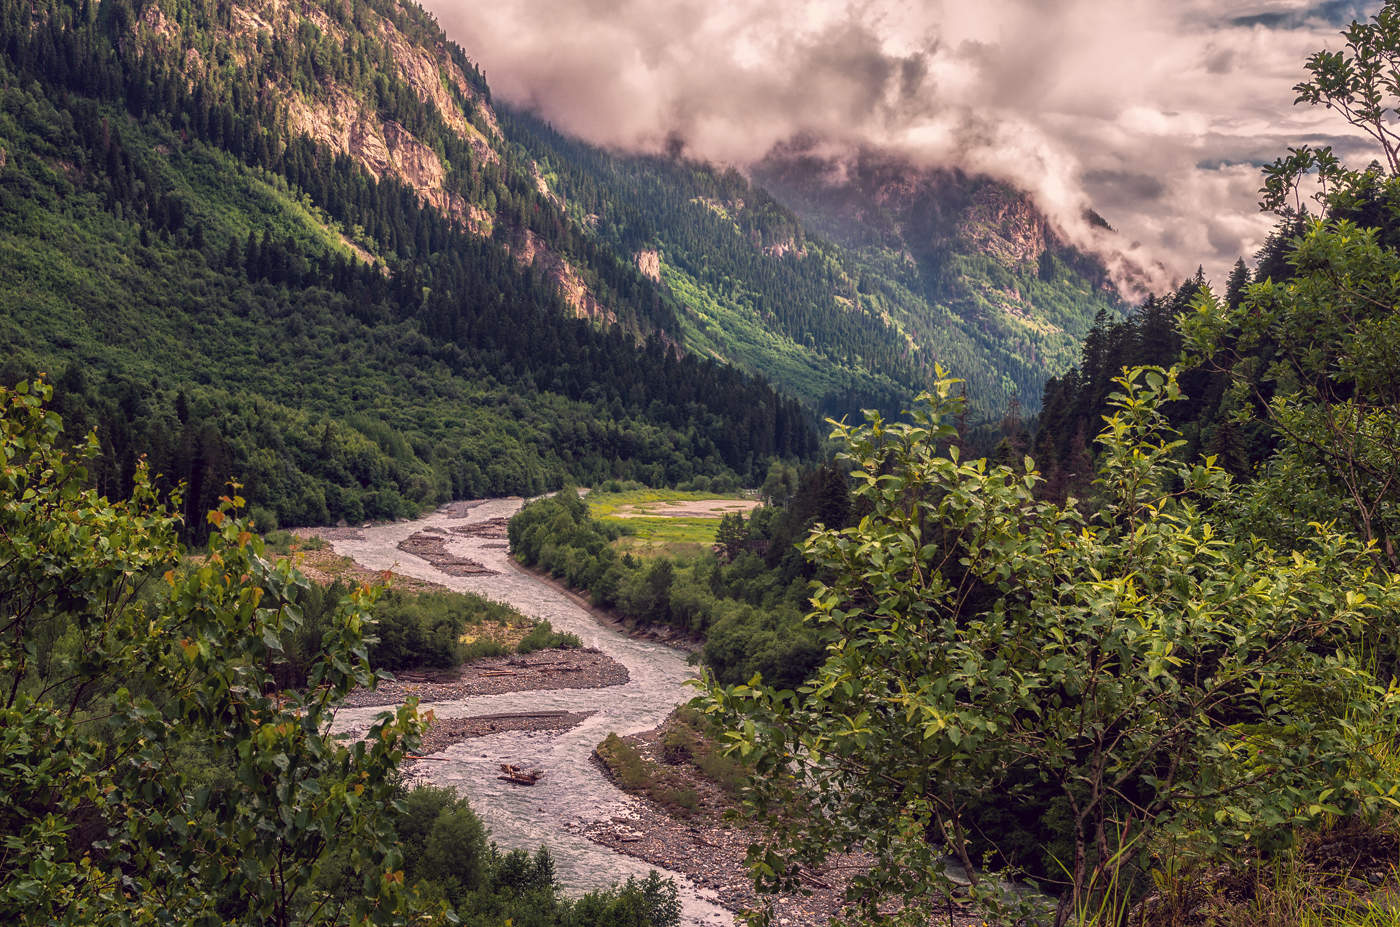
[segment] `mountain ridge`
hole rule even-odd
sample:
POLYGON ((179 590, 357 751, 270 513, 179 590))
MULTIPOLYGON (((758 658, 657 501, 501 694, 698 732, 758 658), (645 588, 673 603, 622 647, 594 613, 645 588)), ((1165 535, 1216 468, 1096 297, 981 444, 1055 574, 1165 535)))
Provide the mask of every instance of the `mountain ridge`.
MULTIPOLYGON (((622 157, 563 137, 530 115, 495 105, 481 72, 420 7, 386 0, 197 0, 0 0, 0 216, 0 335, 9 379, 48 369, 76 386, 70 416, 103 432, 99 485, 119 495, 143 452, 169 477, 192 485, 191 522, 235 473, 269 520, 299 522, 401 516, 452 496, 540 492, 570 480, 638 479, 650 483, 757 481, 771 461, 815 452, 814 413, 843 416, 872 405, 896 412, 926 382, 936 362, 964 374, 989 415, 1012 395, 1031 395, 1049 370, 1039 335, 988 331, 916 293, 916 276, 813 234, 792 210, 736 171, 677 159, 622 157)), ((969 276, 999 273, 994 262, 965 269, 969 276)))
MULTIPOLYGON (((267 86, 276 87, 288 128, 354 158, 376 177, 393 174, 422 198, 478 235, 491 236, 518 260, 550 280, 577 316, 603 324, 625 324, 637 338, 656 333, 676 346, 775 377, 778 384, 823 413, 849 413, 865 401, 893 409, 927 382, 935 364, 965 369, 990 418, 1011 399, 1035 401, 1040 383, 1073 360, 1072 339, 1085 333, 1097 309, 1115 302, 1103 268, 1057 239, 1054 253, 1097 284, 1067 298, 1093 304, 1094 311, 1040 313, 1019 284, 987 280, 998 268, 962 268, 973 292, 954 292, 900 277, 905 269, 843 254, 824 255, 840 266, 819 292, 805 287, 806 312, 778 307, 784 297, 750 285, 771 270, 749 264, 721 281, 698 280, 695 267, 705 256, 679 253, 674 236, 666 249, 613 240, 614 256, 580 256, 580 241, 595 235, 602 206, 572 214, 556 170, 541 166, 538 136, 502 127, 484 78, 463 49, 444 35, 430 15, 417 6, 244 0, 230 7, 223 33, 233 50, 215 49, 270 76, 267 86), (597 280, 598 259, 616 276, 634 269, 640 278, 624 286, 660 285, 655 312, 639 316, 621 309, 613 289, 597 280), (392 87, 368 86, 351 65, 358 53, 399 82, 392 87), (860 277, 891 277, 898 292, 881 301, 859 291, 860 277), (402 94, 415 94, 428 115, 415 126, 402 117, 402 94), (868 315, 858 339, 835 314, 844 311, 868 315), (530 194, 543 202, 502 203, 500 182, 517 194, 530 194), (658 254, 654 275, 642 273, 636 256, 645 249, 658 254), (988 331, 944 332, 949 322, 988 331), (999 353, 991 367, 987 370, 979 355, 999 353), (661 257, 668 251, 670 273, 661 274, 661 257)), ((1017 234, 1044 239, 1048 223, 1020 192, 994 182, 950 172, 942 184, 958 193, 995 191, 1003 214, 956 219, 938 234, 940 247, 983 254, 994 266, 1020 264, 1026 242, 1016 245, 1017 234)), ((729 220, 768 258, 805 257, 811 209, 795 215, 765 191, 752 190, 729 202, 714 196, 687 196, 729 220)), ((187 71, 213 68, 219 55, 199 48, 208 38, 188 21, 173 28, 154 3, 140 22, 183 55, 187 71)), ((923 183, 918 171, 886 158, 887 171, 923 183)), ((728 186, 730 168, 701 164, 728 186)), ((839 234, 826 234, 838 246, 859 249, 839 234)), ((933 276, 945 276, 941 258, 934 258, 933 276)), ((928 249, 915 246, 916 264, 928 256, 928 249)))

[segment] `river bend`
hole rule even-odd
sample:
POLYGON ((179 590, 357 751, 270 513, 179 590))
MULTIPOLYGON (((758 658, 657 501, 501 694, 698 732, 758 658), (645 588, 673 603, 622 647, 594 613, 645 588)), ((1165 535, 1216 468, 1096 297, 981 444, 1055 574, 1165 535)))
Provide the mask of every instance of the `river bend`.
MULTIPOLYGON (((424 560, 397 548, 398 543, 430 526, 445 529, 513 516, 524 502, 519 498, 487 500, 466 511, 453 506, 416 520, 364 528, 359 539, 333 539, 332 549, 371 570, 388 570, 508 603, 530 617, 550 621, 555 629, 573 633, 625 666, 631 679, 626 685, 595 689, 534 690, 423 704, 442 718, 517 711, 563 710, 596 712, 576 727, 561 733, 505 732, 458 742, 416 766, 415 773, 430 784, 455 787, 488 826, 496 843, 505 849, 550 847, 560 882, 569 891, 589 891, 654 869, 676 881, 681 893, 684 925, 732 926, 734 916, 686 879, 587 840, 580 832, 581 825, 628 814, 637 801, 614 787, 590 760, 593 749, 610 731, 624 735, 654 728, 677 706, 695 693, 685 682, 695 675, 680 652, 659 643, 636 640, 597 622, 589 611, 552 586, 512 565, 501 541, 445 534, 449 550, 496 571, 496 575, 449 576, 424 560), (500 762, 545 770, 545 778, 536 787, 521 787, 496 779, 500 762)), ((364 728, 386 708, 341 708, 334 729, 364 728)))

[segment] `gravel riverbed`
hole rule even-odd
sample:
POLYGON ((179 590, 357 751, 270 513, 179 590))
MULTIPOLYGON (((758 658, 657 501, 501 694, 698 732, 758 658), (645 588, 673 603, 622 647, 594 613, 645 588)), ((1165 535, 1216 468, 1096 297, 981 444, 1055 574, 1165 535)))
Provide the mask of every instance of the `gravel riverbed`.
MULTIPOLYGON (((477 669, 477 689, 462 679, 404 679, 397 685, 414 686, 421 703, 446 730, 472 728, 484 716, 560 711, 583 716, 565 730, 501 730, 452 740, 414 765, 415 777, 459 790, 491 829, 493 839, 504 848, 550 846, 560 882, 571 892, 600 888, 653 869, 675 880, 681 892, 683 924, 732 926, 735 917, 712 890, 681 873, 636 858, 588 838, 589 826, 639 812, 644 804, 619 790, 590 759, 594 747, 611 732, 626 735, 656 728, 673 709, 696 694, 688 684, 694 674, 683 653, 660 642, 635 639, 598 621, 584 603, 512 564, 501 540, 503 522, 517 511, 524 500, 511 498, 453 504, 417 520, 320 533, 338 554, 352 558, 366 571, 384 571, 505 602, 534 618, 550 621, 555 630, 575 633, 597 656, 576 650, 572 659, 598 661, 575 672, 538 668, 538 684, 551 687, 508 690, 509 681, 525 682, 518 676, 485 676, 477 669), (438 551, 490 571, 454 576, 399 545, 416 535, 431 536, 434 560, 438 551), (500 764, 544 772, 540 783, 528 788, 499 780, 500 764), (588 678, 599 673, 595 686, 575 687, 565 677, 588 678)), ((337 732, 364 730, 392 701, 382 687, 369 701, 341 708, 334 725, 337 732)), ((554 651, 517 659, 560 660, 554 651)), ((507 663, 500 668, 510 673, 528 669, 507 663)))

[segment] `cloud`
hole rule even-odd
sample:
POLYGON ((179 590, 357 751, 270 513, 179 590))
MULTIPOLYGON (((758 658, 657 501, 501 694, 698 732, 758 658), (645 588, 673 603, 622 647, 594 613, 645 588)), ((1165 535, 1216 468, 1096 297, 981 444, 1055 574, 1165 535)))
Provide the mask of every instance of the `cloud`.
POLYGON ((958 167, 999 177, 1032 191, 1040 204, 1079 244, 1122 252, 1149 271, 1147 284, 1161 291, 1202 264, 1220 281, 1236 257, 1258 248, 1272 223, 1257 211, 1258 168, 1302 140, 1345 137, 1346 127, 1328 113, 1291 107, 1306 56, 1322 47, 1339 47, 1337 25, 1379 7, 1375 2, 1088 0, 923 0, 491 0, 427 0, 449 35, 482 65, 497 96, 538 111, 558 127, 598 144, 633 151, 662 151, 681 142, 689 155, 742 166, 756 161, 777 145, 796 137, 823 139, 830 154, 871 146, 902 154, 918 165, 958 167), (1084 220, 1086 206, 1103 215, 1121 234, 1110 237, 1084 220))

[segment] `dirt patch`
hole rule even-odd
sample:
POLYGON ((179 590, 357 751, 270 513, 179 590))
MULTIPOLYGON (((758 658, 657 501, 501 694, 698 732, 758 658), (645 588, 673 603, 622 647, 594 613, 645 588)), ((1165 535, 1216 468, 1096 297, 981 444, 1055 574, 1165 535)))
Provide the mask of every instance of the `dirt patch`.
POLYGON ((430 528, 415 533, 397 544, 398 549, 422 558, 447 575, 454 576, 497 575, 497 571, 489 569, 476 561, 454 554, 447 550, 445 538, 439 534, 433 533, 434 529, 430 528))
POLYGON ((556 649, 538 651, 530 655, 480 659, 455 670, 403 672, 396 679, 383 681, 375 690, 356 690, 347 697, 345 703, 349 708, 400 704, 414 695, 424 704, 476 696, 529 690, 599 688, 625 684, 630 678, 626 668, 599 650, 587 648, 570 650, 556 649))
POLYGON ((509 518, 499 517, 482 522, 461 526, 455 526, 449 530, 454 534, 474 538, 497 540, 504 540, 508 538, 508 528, 509 518))
POLYGON ((596 712, 550 711, 496 714, 444 719, 432 718, 428 723, 418 755, 424 757, 466 740, 509 731, 552 732, 557 733, 572 729, 596 712))
POLYGON ((709 518, 719 519, 725 515, 735 513, 747 514, 762 504, 756 500, 713 499, 705 500, 641 503, 622 506, 607 516, 613 518, 674 517, 709 518))
MULTIPOLYGON (((799 927, 826 927, 842 909, 844 886, 858 869, 839 869, 840 860, 805 875, 803 885, 811 894, 760 896, 753 888, 752 877, 744 864, 747 848, 755 837, 746 830, 713 823, 679 822, 646 801, 633 815, 585 825, 581 831, 588 839, 622 853, 687 876, 694 883, 715 893, 721 905, 738 912, 759 908, 771 901, 774 909, 771 923, 799 927)), ((958 925, 982 922, 969 918, 958 925)))

